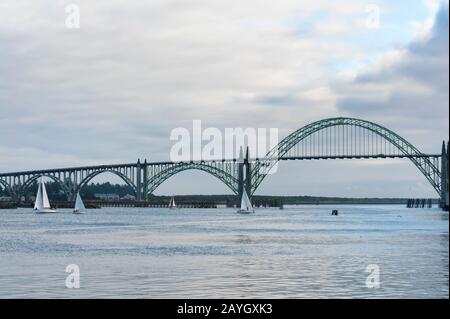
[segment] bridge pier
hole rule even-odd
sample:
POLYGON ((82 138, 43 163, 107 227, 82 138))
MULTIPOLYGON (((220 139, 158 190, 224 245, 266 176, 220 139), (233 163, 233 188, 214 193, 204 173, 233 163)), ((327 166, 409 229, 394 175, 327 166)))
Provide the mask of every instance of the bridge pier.
POLYGON ((141 201, 142 197, 142 193, 141 178, 141 165, 140 160, 139 158, 137 163, 136 170, 136 199, 137 201, 141 201))
POLYGON ((447 145, 444 140, 442 144, 441 163, 441 180, 440 182, 441 186, 440 203, 440 207, 444 210, 448 211, 449 209, 449 161, 449 144, 447 141, 447 145))
POLYGON ((244 164, 245 162, 245 185, 247 194, 251 200, 252 195, 251 193, 252 189, 251 176, 251 169, 252 169, 251 165, 249 152, 249 148, 247 146, 245 159, 244 164))
POLYGON ((237 203, 240 205, 244 189, 251 200, 252 183, 251 182, 251 164, 249 152, 249 148, 247 147, 245 156, 244 158, 242 146, 240 152, 238 164, 238 199, 237 203))
MULTIPOLYGON (((147 159, 145 159, 144 164, 142 171, 143 176, 142 185, 144 186, 141 186, 143 195, 142 196, 142 200, 148 200, 148 184, 149 180, 148 171, 148 166, 147 159)), ((139 191, 141 191, 140 189, 139 191)))
POLYGON ((243 150, 241 146, 238 163, 238 198, 237 200, 238 206, 240 202, 243 194, 244 186, 244 163, 243 150))
POLYGON ((22 197, 22 195, 20 191, 21 185, 19 184, 14 187, 10 188, 10 195, 13 201, 18 202, 20 202, 22 197))
POLYGON ((68 202, 75 202, 77 193, 77 192, 81 190, 79 189, 77 184, 72 180, 70 174, 68 176, 64 176, 64 177, 61 184, 60 185, 63 191, 66 196, 68 202))

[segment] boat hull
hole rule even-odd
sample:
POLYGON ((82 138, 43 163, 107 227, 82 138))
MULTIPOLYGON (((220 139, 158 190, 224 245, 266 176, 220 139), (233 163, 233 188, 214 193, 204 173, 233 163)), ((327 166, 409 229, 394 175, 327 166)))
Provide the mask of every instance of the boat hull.
POLYGON ((85 214, 85 212, 83 211, 74 210, 73 213, 74 214, 85 214))
POLYGON ((38 209, 34 211, 37 214, 48 214, 57 213, 57 210, 53 209, 38 209))
POLYGON ((253 210, 243 210, 241 209, 237 211, 237 213, 242 214, 253 214, 256 212, 253 210))

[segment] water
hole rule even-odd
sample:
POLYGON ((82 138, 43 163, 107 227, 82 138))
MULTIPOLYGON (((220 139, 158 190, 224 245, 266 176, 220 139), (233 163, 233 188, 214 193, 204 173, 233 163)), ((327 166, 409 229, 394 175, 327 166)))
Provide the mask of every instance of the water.
POLYGON ((399 206, 339 206, 339 216, 330 216, 332 206, 294 206, 284 210, 272 209, 259 209, 255 215, 237 215, 233 209, 162 209, 108 208, 90 211, 85 215, 72 215, 68 209, 54 215, 36 215, 27 209, 0 211, 0 298, 257 298, 449 298, 449 229, 448 214, 436 209, 409 209, 399 206), (80 289, 67 289, 65 285, 67 264, 77 264, 80 269, 80 289), (376 264, 380 271, 380 288, 370 288, 366 286, 368 264, 376 264))

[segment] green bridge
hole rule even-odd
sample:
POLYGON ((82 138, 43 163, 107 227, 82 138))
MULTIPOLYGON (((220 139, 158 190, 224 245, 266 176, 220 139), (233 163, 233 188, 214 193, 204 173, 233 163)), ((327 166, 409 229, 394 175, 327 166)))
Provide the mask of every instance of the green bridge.
POLYGON ((448 166, 448 142, 443 142, 441 151, 435 154, 424 154, 406 140, 391 130, 375 123, 355 118, 338 117, 325 119, 311 123, 297 130, 286 137, 263 158, 250 158, 248 149, 239 158, 180 162, 140 162, 111 165, 105 165, 4 173, 0 174, 0 186, 7 190, 15 200, 19 200, 26 194, 29 187, 40 177, 47 177, 57 182, 70 201, 74 200, 76 194, 96 176, 109 172, 118 176, 132 188, 137 200, 145 200, 165 181, 176 174, 188 170, 201 170, 214 176, 227 185, 233 193, 240 197, 245 187, 248 194, 252 195, 280 161, 293 160, 316 160, 381 158, 408 158, 429 182, 439 196, 441 207, 448 209, 448 183, 449 179, 448 166))

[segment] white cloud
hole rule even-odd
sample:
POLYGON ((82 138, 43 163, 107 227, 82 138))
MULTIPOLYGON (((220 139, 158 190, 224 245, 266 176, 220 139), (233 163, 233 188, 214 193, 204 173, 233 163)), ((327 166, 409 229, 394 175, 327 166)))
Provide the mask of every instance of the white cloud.
POLYGON ((432 30, 435 20, 437 14, 440 8, 444 1, 438 0, 423 0, 424 3, 428 10, 428 16, 424 21, 416 20, 412 20, 411 25, 415 30, 417 39, 425 40, 430 34, 432 30))
POLYGON ((448 91, 449 82, 448 73, 449 65, 448 54, 448 6, 443 6, 438 13, 432 28, 426 38, 416 40, 406 47, 386 54, 380 60, 360 71, 353 80, 336 84, 334 87, 340 96, 338 103, 339 109, 349 115, 364 117, 383 123, 405 136, 425 151, 431 152, 438 149, 441 139, 448 139, 448 120, 449 116, 448 91), (415 127, 419 129, 411 132, 410 127, 415 127))

